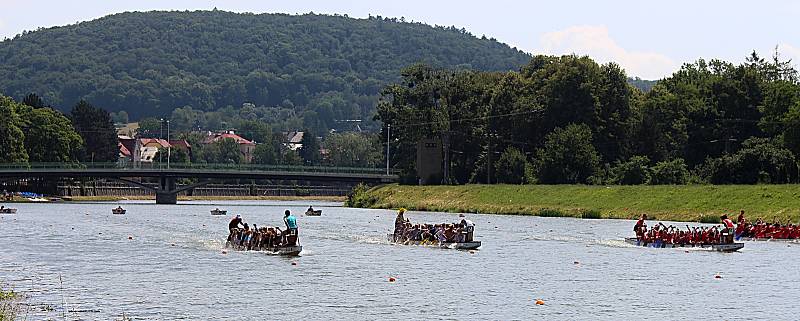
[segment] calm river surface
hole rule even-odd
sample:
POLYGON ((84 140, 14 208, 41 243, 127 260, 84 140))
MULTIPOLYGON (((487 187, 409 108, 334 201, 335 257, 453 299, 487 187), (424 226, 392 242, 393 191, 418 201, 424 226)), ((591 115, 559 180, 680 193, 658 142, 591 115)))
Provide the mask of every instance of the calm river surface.
MULTIPOLYGON (((323 209, 323 217, 297 216, 304 253, 293 259, 252 252, 222 252, 230 215, 216 218, 208 213, 216 206, 242 215, 246 222, 266 225, 281 225, 284 208, 299 214, 308 206, 308 202, 232 202, 199 202, 165 205, 123 202, 127 215, 110 215, 115 204, 13 204, 20 210, 18 215, 0 215, 0 284, 28 294, 27 320, 55 319, 82 320, 120 320, 123 315, 136 320, 190 320, 433 319, 584 319, 800 319, 800 268, 800 244, 748 243, 740 253, 727 254, 694 250, 650 249, 628 246, 620 240, 631 233, 632 221, 485 215, 468 214, 477 225, 475 237, 484 243, 477 253, 388 244, 384 237, 393 225, 394 211, 341 208, 337 203, 315 203, 315 209, 323 209), (540 297, 546 305, 534 305, 540 297)), ((411 212, 406 214, 412 221, 429 222, 457 221, 455 214, 411 212)))

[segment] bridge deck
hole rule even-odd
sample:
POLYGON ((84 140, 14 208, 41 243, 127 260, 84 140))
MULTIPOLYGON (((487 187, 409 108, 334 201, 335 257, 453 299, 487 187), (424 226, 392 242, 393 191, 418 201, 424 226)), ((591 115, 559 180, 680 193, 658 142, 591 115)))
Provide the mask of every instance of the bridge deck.
POLYGON ((0 177, 13 178, 38 177, 84 177, 107 178, 134 177, 208 178, 213 179, 274 179, 297 180, 335 181, 382 183, 396 182, 399 176, 392 172, 388 176, 383 169, 367 168, 354 168, 306 166, 220 165, 209 164, 193 165, 181 165, 169 167, 143 168, 119 167, 107 164, 46 164, 15 165, 3 164, 0 168, 0 177))

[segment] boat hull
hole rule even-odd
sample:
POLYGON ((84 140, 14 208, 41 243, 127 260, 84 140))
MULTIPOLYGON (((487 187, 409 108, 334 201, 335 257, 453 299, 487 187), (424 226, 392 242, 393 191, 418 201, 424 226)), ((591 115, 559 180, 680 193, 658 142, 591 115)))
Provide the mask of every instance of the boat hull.
POLYGON ((431 243, 419 241, 413 241, 395 242, 393 234, 388 234, 387 237, 388 241, 391 243, 403 245, 415 245, 420 246, 435 247, 447 249, 468 250, 473 250, 477 249, 482 245, 481 241, 461 242, 437 242, 431 243))
POLYGON ((755 242, 770 242, 789 243, 800 243, 800 239, 784 239, 762 238, 753 238, 744 237, 736 239, 740 241, 755 242))
POLYGON ((297 246, 274 247, 267 247, 253 248, 249 250, 242 246, 230 244, 230 242, 226 243, 226 247, 238 251, 254 251, 261 252, 272 255, 291 256, 295 256, 299 255, 302 251, 302 246, 296 245, 297 246))
POLYGON ((126 213, 126 210, 118 210, 114 209, 113 211, 112 209, 112 214, 121 215, 126 213))
POLYGON ((321 216, 322 212, 322 210, 316 210, 314 211, 306 211, 305 214, 307 216, 321 216))
POLYGON ((218 211, 212 210, 211 213, 211 215, 226 215, 227 213, 228 212, 224 210, 218 211))
POLYGON ((1 210, 0 209, 0 214, 16 214, 17 210, 18 209, 12 208, 5 208, 1 210))
POLYGON ((625 242, 632 245, 644 247, 659 248, 699 248, 722 252, 732 252, 740 250, 744 247, 744 243, 716 244, 674 244, 659 242, 655 242, 647 243, 639 241, 637 238, 626 238, 625 242))

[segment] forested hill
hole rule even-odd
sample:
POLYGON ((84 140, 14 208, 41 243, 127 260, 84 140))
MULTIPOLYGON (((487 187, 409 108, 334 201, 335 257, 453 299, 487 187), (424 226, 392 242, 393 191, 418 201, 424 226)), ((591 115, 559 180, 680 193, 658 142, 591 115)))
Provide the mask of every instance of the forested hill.
POLYGON ((49 104, 66 111, 82 98, 109 111, 127 110, 132 120, 147 116, 167 115, 174 108, 187 106, 206 111, 251 102, 257 106, 277 106, 300 113, 313 111, 321 118, 367 118, 372 114, 380 89, 388 83, 399 80, 401 68, 414 63, 422 62, 442 67, 469 68, 488 71, 515 70, 530 60, 530 55, 491 39, 475 37, 464 29, 438 27, 379 17, 355 19, 344 16, 235 13, 215 11, 122 13, 69 26, 40 29, 0 42, 0 92, 18 99, 33 91, 49 104))

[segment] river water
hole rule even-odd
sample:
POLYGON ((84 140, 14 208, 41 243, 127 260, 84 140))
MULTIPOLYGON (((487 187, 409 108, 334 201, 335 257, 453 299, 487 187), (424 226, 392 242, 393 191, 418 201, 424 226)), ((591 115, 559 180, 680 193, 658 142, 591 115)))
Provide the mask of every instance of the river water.
MULTIPOLYGON (((797 267, 800 244, 748 243, 741 252, 728 254, 696 250, 639 248, 626 245, 621 239, 631 234, 632 221, 467 214, 477 225, 475 238, 483 241, 483 248, 474 252, 394 245, 385 240, 396 214, 392 211, 341 208, 337 203, 315 203, 315 209, 323 209, 323 217, 297 216, 304 251, 300 257, 288 258, 253 252, 223 252, 229 217, 211 216, 208 212, 217 206, 242 215, 246 222, 262 225, 281 225, 284 208, 301 214, 309 203, 240 201, 236 202, 199 202, 165 205, 123 202, 127 215, 110 215, 117 203, 16 204, 18 215, 0 215, 0 285, 26 293, 28 306, 22 316, 28 320, 119 320, 124 317, 135 320, 322 320, 511 319, 623 319, 799 319, 800 271, 797 267), (535 305, 536 298, 544 300, 545 305, 535 305)), ((453 222, 459 219, 453 214, 411 212, 405 216, 416 222, 453 222)))

